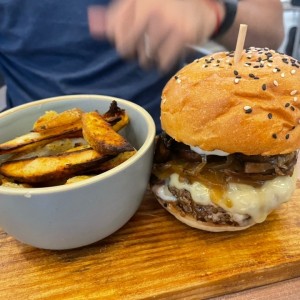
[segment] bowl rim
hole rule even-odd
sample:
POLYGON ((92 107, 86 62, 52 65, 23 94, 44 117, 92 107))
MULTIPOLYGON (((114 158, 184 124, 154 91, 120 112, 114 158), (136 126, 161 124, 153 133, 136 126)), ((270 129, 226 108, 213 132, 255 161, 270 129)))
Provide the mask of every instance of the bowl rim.
POLYGON ((125 169, 140 159, 151 146, 156 134, 156 129, 154 121, 150 114, 141 106, 129 100, 111 96, 91 94, 75 94, 73 95, 59 96, 42 99, 23 104, 2 112, 0 114, 0 119, 19 111, 26 110, 31 107, 38 106, 50 102, 57 102, 65 100, 71 100, 77 97, 76 102, 81 99, 104 100, 108 103, 111 103, 115 99, 119 104, 123 104, 127 106, 131 106, 134 110, 139 111, 145 120, 147 125, 148 131, 143 144, 138 150, 137 153, 121 164, 103 173, 81 181, 66 185, 62 185, 47 187, 22 188, 2 187, 0 184, 0 194, 29 196, 34 195, 39 195, 52 193, 65 192, 69 190, 75 190, 102 180, 112 176, 117 173, 125 169))

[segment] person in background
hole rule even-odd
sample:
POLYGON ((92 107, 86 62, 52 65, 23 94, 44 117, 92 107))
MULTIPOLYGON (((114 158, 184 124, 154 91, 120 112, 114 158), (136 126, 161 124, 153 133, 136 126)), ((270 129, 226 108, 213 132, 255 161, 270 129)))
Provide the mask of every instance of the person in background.
POLYGON ((239 26, 242 22, 249 25, 245 46, 269 47, 275 49, 279 46, 283 38, 283 14, 280 0, 243 0, 239 1, 195 0, 121 0, 117 1, 101 0, 67 0, 63 1, 51 0, 38 1, 34 0, 0 0, 0 72, 4 77, 7 88, 7 108, 47 97, 75 94, 100 94, 123 98, 134 102, 144 107, 153 116, 159 132, 160 95, 167 80, 179 69, 183 51, 188 44, 202 45, 212 38, 230 50, 234 50, 239 26))
POLYGON ((163 71, 168 71, 183 53, 186 44, 201 45, 213 38, 230 50, 234 50, 237 38, 240 23, 249 24, 249 29, 245 46, 253 46, 268 47, 275 49, 279 47, 283 37, 283 13, 280 1, 274 0, 269 1, 259 0, 222 1, 214 0, 163 0, 121 0, 113 2, 107 9, 99 6, 91 7, 89 11, 91 33, 97 38, 107 37, 115 46, 120 55, 126 58, 138 58, 140 65, 149 68, 149 63, 153 63, 163 71))

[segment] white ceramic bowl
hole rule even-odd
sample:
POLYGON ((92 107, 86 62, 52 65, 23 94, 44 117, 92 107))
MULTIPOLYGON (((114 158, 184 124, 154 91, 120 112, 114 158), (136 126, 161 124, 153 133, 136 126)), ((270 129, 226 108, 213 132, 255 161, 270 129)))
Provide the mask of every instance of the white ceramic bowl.
POLYGON ((108 109, 112 100, 116 100, 121 108, 125 109, 129 115, 130 122, 122 133, 138 150, 134 156, 115 168, 97 176, 72 184, 52 187, 23 189, 19 188, 11 188, 0 186, 0 227, 20 241, 33 246, 46 249, 70 249, 90 244, 100 240, 122 227, 137 211, 147 186, 151 170, 155 132, 155 125, 153 120, 146 110, 135 104, 121 99, 106 96, 88 95, 72 95, 45 99, 16 107, 0 114, 0 126, 1 130, 0 143, 30 131, 34 121, 47 110, 54 110, 58 112, 75 107, 81 108, 85 111, 98 110, 103 113, 108 109))

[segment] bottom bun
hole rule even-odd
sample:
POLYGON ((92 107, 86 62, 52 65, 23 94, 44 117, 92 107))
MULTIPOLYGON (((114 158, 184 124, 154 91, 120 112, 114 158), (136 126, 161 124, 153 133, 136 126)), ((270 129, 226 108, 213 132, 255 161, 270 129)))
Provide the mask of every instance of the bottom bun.
POLYGON ((155 195, 157 200, 162 206, 164 208, 170 213, 177 219, 183 223, 189 226, 194 228, 211 232, 237 231, 240 231, 248 228, 251 226, 255 225, 256 223, 251 219, 248 224, 244 226, 240 226, 225 224, 216 224, 212 222, 210 222, 198 220, 190 214, 184 212, 177 206, 172 202, 163 200, 156 195, 155 195))
POLYGON ((233 214, 227 211, 211 202, 211 204, 205 205, 197 203, 193 200, 191 195, 187 190, 170 187, 165 183, 151 185, 152 191, 160 204, 170 213, 183 223, 191 227, 211 232, 238 231, 243 230, 257 224, 249 215, 233 214))
POLYGON ((159 202, 163 207, 180 221, 192 227, 208 231, 216 232, 227 231, 236 231, 243 230, 258 223, 264 222, 269 214, 279 207, 282 204, 290 199, 296 187, 297 175, 295 171, 292 176, 278 176, 273 179, 264 182, 262 186, 255 187, 250 185, 231 182, 227 187, 225 193, 220 198, 212 200, 210 190, 198 181, 191 184, 186 181, 180 181, 179 175, 174 173, 168 178, 164 180, 152 180, 151 185, 152 191, 159 202))
POLYGON ((212 232, 236 231, 240 231, 248 228, 256 224, 255 222, 252 222, 245 226, 237 226, 222 224, 216 224, 212 222, 207 222, 198 220, 188 214, 184 214, 181 210, 177 209, 177 207, 173 205, 169 202, 165 201, 160 198, 156 196, 157 199, 160 204, 170 213, 177 219, 183 223, 191 227, 202 230, 212 232))

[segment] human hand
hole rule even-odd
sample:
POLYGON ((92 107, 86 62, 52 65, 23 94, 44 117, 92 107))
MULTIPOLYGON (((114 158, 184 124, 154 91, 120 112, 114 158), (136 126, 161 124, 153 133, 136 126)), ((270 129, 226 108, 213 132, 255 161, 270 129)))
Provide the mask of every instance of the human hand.
POLYGON ((148 67, 150 63, 155 64, 163 71, 167 71, 182 55, 184 48, 187 44, 203 44, 212 34, 216 26, 216 15, 207 1, 191 0, 166 0, 162 1, 158 0, 116 0, 107 8, 94 6, 89 9, 89 22, 91 34, 96 37, 101 38, 106 37, 113 42, 120 55, 125 58, 137 58, 141 66, 148 67))

